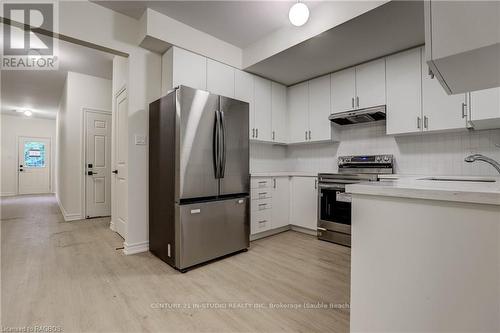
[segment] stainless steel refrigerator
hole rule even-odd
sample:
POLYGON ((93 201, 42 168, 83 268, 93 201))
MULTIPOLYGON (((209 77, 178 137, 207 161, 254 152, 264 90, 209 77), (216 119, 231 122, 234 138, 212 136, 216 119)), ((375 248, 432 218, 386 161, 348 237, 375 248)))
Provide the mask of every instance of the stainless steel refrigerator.
POLYGON ((182 271, 193 266, 239 251, 246 250, 249 246, 249 196, 250 186, 249 163, 249 107, 248 103, 183 86, 179 87, 149 105, 149 243, 150 251, 165 262, 182 271))

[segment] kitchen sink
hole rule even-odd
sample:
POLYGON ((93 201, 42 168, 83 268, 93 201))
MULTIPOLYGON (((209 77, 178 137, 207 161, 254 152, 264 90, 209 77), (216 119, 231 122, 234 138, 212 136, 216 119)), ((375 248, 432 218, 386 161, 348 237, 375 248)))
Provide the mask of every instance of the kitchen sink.
POLYGON ((470 177, 464 178, 466 177, 428 177, 424 178, 419 178, 419 180, 441 181, 460 182, 474 182, 489 183, 493 183, 497 181, 496 179, 490 178, 470 177))

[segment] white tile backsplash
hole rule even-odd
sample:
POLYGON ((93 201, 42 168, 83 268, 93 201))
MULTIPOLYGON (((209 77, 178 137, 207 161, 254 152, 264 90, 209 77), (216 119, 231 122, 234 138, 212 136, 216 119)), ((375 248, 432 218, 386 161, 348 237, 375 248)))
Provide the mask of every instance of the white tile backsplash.
POLYGON ((429 133, 401 136, 389 136, 385 134, 385 123, 369 123, 346 126, 339 129, 341 141, 337 143, 321 143, 286 146, 279 146, 255 143, 251 143, 251 172, 280 171, 329 172, 337 172, 337 157, 344 155, 393 154, 395 158, 395 172, 403 174, 456 175, 499 175, 494 168, 483 162, 468 163, 464 162, 464 157, 473 153, 481 153, 500 162, 500 148, 494 146, 500 143, 500 129, 480 131, 466 131, 446 133, 429 133))

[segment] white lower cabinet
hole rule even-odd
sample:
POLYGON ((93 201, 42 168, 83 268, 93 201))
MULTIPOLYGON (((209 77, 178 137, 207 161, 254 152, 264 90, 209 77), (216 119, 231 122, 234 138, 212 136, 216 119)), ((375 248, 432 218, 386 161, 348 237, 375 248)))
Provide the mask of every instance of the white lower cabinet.
POLYGON ((290 181, 288 176, 283 177, 252 177, 251 182, 251 234, 254 235, 268 230, 275 229, 289 225, 289 213, 290 181))
POLYGON ((290 212, 290 224, 312 230, 317 230, 317 177, 292 177, 291 184, 291 194, 290 203, 291 207, 290 212))

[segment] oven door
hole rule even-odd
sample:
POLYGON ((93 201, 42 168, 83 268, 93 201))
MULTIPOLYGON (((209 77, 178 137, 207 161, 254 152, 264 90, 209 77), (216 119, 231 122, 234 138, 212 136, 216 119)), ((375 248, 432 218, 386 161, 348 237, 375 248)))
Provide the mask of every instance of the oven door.
POLYGON ((329 184, 319 184, 318 201, 318 230, 326 229, 328 231, 332 231, 347 234, 351 234, 351 202, 352 198, 350 194, 345 193, 345 183, 327 183, 329 184))

